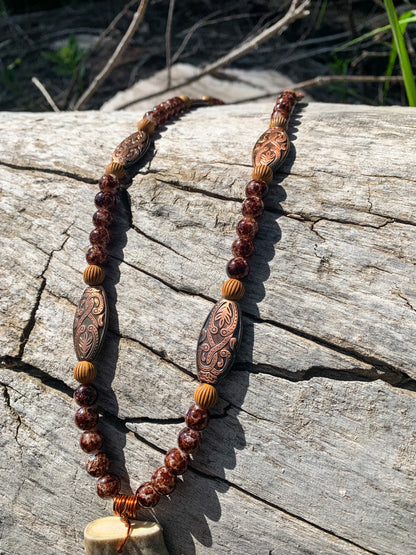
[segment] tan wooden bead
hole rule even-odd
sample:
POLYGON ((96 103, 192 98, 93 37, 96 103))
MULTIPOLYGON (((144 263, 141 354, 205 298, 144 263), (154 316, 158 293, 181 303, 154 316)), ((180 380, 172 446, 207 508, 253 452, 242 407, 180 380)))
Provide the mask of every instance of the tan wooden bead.
POLYGON ((190 98, 186 95, 182 95, 179 97, 183 100, 185 109, 188 109, 190 107, 191 103, 191 102, 190 98))
POLYGON ((273 178, 273 172, 269 166, 262 164, 260 164, 255 166, 252 172, 252 179, 259 179, 265 181, 267 185, 269 185, 273 178))
POLYGON ((84 360, 77 363, 74 368, 73 373, 74 377, 78 382, 87 384, 91 382, 96 378, 97 372, 95 367, 93 363, 84 360))
POLYGON ((118 162, 112 162, 106 166, 105 173, 107 174, 111 174, 115 175, 118 179, 122 179, 124 177, 125 173, 125 172, 124 168, 122 164, 118 162))
POLYGON ((198 385, 194 393, 194 398, 195 402, 199 407, 204 409, 208 409, 214 406, 218 401, 218 393, 216 389, 213 385, 207 383, 203 383, 198 385))
POLYGON ((240 300, 244 296, 245 290, 243 283, 239 280, 235 279, 228 279, 223 283, 222 288, 222 295, 224 299, 236 301, 240 300))
POLYGON ((138 122, 137 127, 138 131, 144 131, 148 133, 148 134, 152 134, 154 131, 156 127, 153 121, 150 120, 146 118, 143 118, 138 122))
POLYGON ((287 130, 288 126, 288 120, 282 116, 277 116, 279 117, 272 118, 270 122, 269 128, 276 128, 278 127, 284 129, 282 130, 287 130))
POLYGON ((94 286, 102 284, 105 278, 105 274, 102 268, 96 265, 89 265, 84 271, 83 276, 84 282, 88 285, 94 286))

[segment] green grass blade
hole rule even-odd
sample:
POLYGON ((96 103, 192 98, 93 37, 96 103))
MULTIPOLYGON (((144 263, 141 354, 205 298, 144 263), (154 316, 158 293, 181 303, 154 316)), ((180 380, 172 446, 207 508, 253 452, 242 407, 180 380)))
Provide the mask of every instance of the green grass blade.
MULTIPOLYGON (((397 57, 397 49, 395 44, 393 40, 392 44, 388 62, 385 75, 388 77, 392 75, 394 67, 397 57)), ((407 11, 400 16, 399 20, 400 30, 403 35, 406 30, 407 24, 408 24, 407 19, 412 16, 412 11, 407 11)), ((383 88, 383 104, 385 103, 390 85, 390 81, 385 81, 383 88)))

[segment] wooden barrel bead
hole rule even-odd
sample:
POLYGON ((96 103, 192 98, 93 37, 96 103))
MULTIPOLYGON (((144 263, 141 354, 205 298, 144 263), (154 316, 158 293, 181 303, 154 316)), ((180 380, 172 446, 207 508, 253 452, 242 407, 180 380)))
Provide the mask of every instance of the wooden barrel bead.
POLYGON ((244 296, 245 290, 244 286, 240 280, 234 279, 228 279, 223 283, 222 288, 222 295, 224 299, 235 301, 240 300, 244 296))
POLYGON ((154 122, 146 118, 143 118, 138 122, 137 127, 138 131, 144 131, 148 133, 148 134, 152 134, 155 130, 156 126, 155 126, 154 122))
POLYGON ((196 387, 194 394, 194 398, 195 402, 200 408, 207 409, 212 408, 218 401, 218 393, 216 389, 213 385, 206 383, 201 383, 196 387))
POLYGON ((122 179, 124 177, 125 173, 124 167, 121 163, 117 162, 112 162, 106 166, 105 170, 105 174, 110 175, 110 174, 115 175, 118 179, 122 179))
POLYGON ((198 377, 200 381, 214 385, 223 377, 233 364, 239 345, 241 339, 242 329, 241 314, 238 304, 233 301, 223 299, 216 303, 207 318, 200 333, 197 349, 197 359, 198 377))
POLYGON ((80 383, 84 384, 88 384, 92 382, 96 377, 97 373, 96 368, 92 362, 86 360, 82 360, 76 364, 73 371, 74 378, 80 383))
POLYGON ((84 271, 83 276, 84 282, 88 285, 92 286, 101 285, 105 278, 105 274, 104 270, 100 267, 96 265, 89 265, 84 271))
POLYGON ((252 179, 258 180, 259 179, 265 181, 267 185, 269 185, 273 178, 273 172, 271 168, 266 165, 262 164, 257 164, 254 168, 252 172, 252 179))
POLYGON ((85 290, 78 305, 75 316, 73 329, 74 347, 78 360, 83 361, 93 361, 97 356, 102 346, 106 332, 108 323, 108 304, 106 294, 102 285, 96 286, 88 286, 85 290))

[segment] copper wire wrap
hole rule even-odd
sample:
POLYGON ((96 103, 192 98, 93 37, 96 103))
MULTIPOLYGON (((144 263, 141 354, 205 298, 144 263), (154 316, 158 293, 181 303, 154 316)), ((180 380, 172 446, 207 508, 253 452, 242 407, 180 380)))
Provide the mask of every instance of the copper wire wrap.
POLYGON ((128 538, 130 534, 131 528, 131 524, 130 519, 136 518, 137 512, 140 507, 138 496, 132 495, 119 494, 114 497, 113 504, 113 513, 118 516, 123 520, 127 527, 127 531, 125 537, 120 544, 117 549, 117 553, 122 553, 123 549, 128 538))

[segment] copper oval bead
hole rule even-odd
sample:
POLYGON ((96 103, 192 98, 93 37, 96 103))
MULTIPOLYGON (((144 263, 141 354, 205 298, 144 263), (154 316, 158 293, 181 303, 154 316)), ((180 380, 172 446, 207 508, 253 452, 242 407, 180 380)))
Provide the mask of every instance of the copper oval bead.
POLYGON ((125 176, 125 172, 124 167, 121 163, 117 162, 112 162, 106 166, 105 170, 105 174, 110 175, 108 174, 112 174, 115 176, 119 179, 121 179, 125 176))
POLYGON ((223 283, 222 288, 222 295, 224 299, 235 301, 240 300, 244 296, 245 290, 244 286, 240 280, 234 279, 228 279, 223 283))
POLYGON ((97 494, 102 498, 114 497, 119 493, 121 485, 120 480, 117 475, 111 474, 106 474, 99 479, 96 484, 97 494))
POLYGON ((260 164, 255 166, 252 172, 252 179, 256 180, 259 179, 265 181, 267 185, 269 185, 273 178, 273 172, 270 167, 266 165, 260 164))
POLYGON ((93 363, 87 360, 82 360, 76 364, 73 371, 74 378, 79 382, 83 384, 88 384, 92 382, 96 378, 97 372, 95 367, 93 363))
POLYGON ((147 482, 138 487, 136 495, 140 503, 143 507, 152 507, 156 506, 159 501, 160 497, 158 493, 153 487, 152 482, 147 482))
POLYGON ((86 288, 81 298, 75 315, 74 324, 74 347, 78 359, 82 361, 91 361, 95 359, 101 349, 106 332, 108 323, 108 306, 106 294, 102 285, 94 286, 90 286, 86 288))
POLYGON ((94 286, 102 284, 105 278, 105 274, 104 270, 100 267, 96 265, 89 265, 84 271, 83 276, 84 282, 88 285, 94 286))

